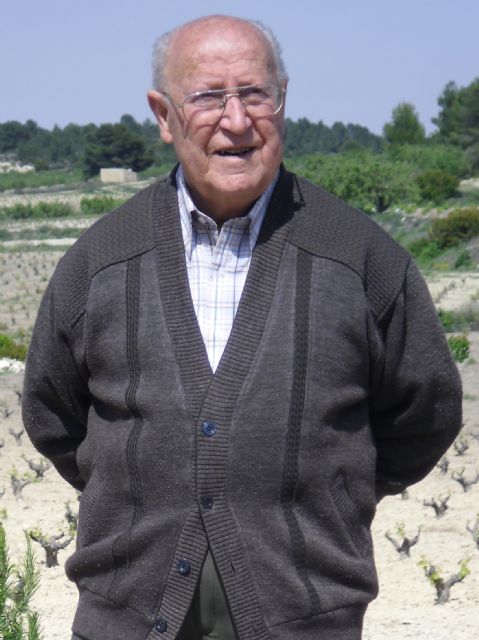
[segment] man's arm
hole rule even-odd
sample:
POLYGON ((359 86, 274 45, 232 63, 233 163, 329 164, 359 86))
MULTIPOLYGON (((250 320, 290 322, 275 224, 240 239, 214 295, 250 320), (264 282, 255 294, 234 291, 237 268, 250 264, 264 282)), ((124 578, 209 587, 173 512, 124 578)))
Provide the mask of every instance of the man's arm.
POLYGON ((377 487, 378 499, 388 494, 396 494, 426 476, 456 437, 461 427, 461 380, 449 349, 426 284, 412 262, 408 269, 403 288, 395 303, 383 331, 384 350, 381 377, 377 384, 371 404, 371 421, 377 447, 377 487))
POLYGON ((86 426, 89 403, 86 369, 80 364, 83 360, 82 319, 70 330, 66 329, 59 310, 60 304, 55 298, 54 280, 51 281, 42 301, 35 326, 26 365, 22 406, 24 424, 28 434, 38 451, 52 461, 60 474, 77 489, 83 489, 84 484, 76 462, 76 451, 86 434, 86 426))

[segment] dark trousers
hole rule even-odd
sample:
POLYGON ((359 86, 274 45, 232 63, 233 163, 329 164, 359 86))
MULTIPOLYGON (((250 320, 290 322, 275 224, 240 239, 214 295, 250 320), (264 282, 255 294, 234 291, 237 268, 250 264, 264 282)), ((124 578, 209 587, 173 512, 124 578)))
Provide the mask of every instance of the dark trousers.
POLYGON ((211 554, 208 552, 203 567, 199 585, 186 618, 176 640, 236 640, 236 638, 224 593, 218 578, 211 554))
MULTIPOLYGON (((236 640, 236 637, 223 590, 219 581, 211 554, 208 551, 202 571, 200 582, 185 620, 176 640, 236 640)), ((71 640, 86 640, 74 633, 71 640)), ((102 640, 96 638, 88 640, 102 640)))

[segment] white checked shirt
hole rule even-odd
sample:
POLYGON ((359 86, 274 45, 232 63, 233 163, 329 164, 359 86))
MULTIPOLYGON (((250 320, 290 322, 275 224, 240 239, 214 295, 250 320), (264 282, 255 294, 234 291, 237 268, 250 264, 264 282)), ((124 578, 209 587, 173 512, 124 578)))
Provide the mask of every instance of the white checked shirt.
POLYGON ((246 216, 228 220, 222 226, 220 232, 215 221, 195 207, 185 182, 184 174, 180 165, 176 176, 178 201, 190 289, 194 306, 212 370, 216 370, 229 337, 250 264, 253 250, 278 176, 277 174, 271 184, 256 202, 246 216))

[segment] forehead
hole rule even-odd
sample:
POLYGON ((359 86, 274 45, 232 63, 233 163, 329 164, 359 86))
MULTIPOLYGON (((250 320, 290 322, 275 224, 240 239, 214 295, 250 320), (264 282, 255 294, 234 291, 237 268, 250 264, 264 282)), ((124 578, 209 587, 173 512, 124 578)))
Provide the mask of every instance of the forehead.
POLYGON ((225 23, 213 23, 199 26, 191 26, 180 31, 172 43, 167 66, 167 75, 170 82, 183 88, 192 90, 203 87, 255 83, 265 81, 271 78, 275 71, 275 66, 271 46, 262 33, 251 25, 225 23))

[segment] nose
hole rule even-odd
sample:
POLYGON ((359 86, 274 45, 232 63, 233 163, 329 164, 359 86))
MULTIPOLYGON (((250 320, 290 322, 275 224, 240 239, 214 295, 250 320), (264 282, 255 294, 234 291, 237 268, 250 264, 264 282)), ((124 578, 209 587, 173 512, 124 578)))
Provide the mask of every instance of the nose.
POLYGON ((228 94, 226 97, 226 102, 223 114, 221 120, 221 127, 229 130, 237 134, 246 131, 251 125, 252 121, 247 111, 245 106, 237 94, 228 94))

